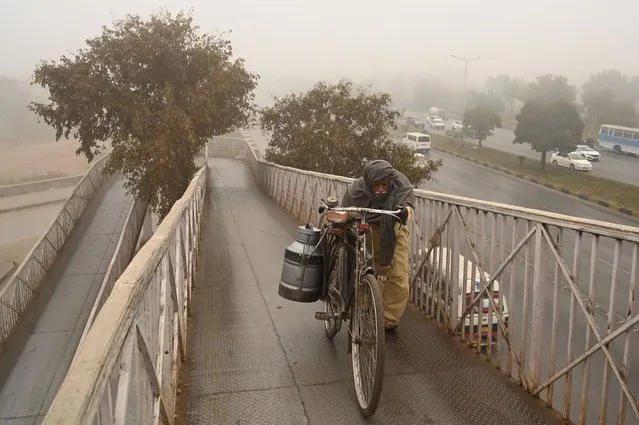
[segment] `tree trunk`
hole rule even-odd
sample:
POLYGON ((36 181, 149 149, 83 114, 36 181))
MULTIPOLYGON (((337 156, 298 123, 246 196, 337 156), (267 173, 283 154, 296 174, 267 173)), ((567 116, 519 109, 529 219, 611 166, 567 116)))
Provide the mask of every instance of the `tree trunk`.
POLYGON ((541 153, 541 169, 544 170, 545 170, 546 162, 546 158, 547 152, 546 150, 542 150, 541 153))
POLYGON ((483 147, 482 146, 483 139, 479 138, 481 139, 478 139, 479 148, 483 147))

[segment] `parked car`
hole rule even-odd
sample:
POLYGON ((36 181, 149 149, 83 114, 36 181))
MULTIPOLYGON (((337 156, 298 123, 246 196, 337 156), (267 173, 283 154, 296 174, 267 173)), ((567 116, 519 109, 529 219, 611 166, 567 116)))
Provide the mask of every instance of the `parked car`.
POLYGON ((591 161, 599 161, 601 157, 600 153, 594 149, 587 145, 577 145, 575 150, 572 152, 581 154, 586 160, 591 161))
POLYGON ((575 152, 567 153, 561 152, 557 152, 552 154, 550 160, 553 165, 566 167, 572 170, 589 171, 592 169, 592 164, 587 160, 579 153, 573 153, 575 152))

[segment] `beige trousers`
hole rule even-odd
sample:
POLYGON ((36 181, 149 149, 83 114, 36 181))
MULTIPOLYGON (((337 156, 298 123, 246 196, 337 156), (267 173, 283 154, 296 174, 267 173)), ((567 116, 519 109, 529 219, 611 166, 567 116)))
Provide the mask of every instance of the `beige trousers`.
MULTIPOLYGON (((390 266, 382 266, 379 264, 380 258, 380 240, 379 225, 372 225, 371 228, 373 237, 372 239, 374 254, 375 272, 378 278, 382 295, 384 311, 384 317, 387 321, 397 323, 403 315, 409 298, 409 236, 408 225, 403 225, 395 222, 396 246, 393 259, 390 266)), ((409 222, 412 218, 413 212, 409 207, 409 222)))

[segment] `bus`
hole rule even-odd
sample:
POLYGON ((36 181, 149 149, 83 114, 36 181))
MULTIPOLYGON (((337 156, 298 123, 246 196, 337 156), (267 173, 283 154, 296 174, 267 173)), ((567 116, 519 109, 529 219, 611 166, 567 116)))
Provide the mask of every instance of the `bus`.
POLYGON ((621 126, 603 124, 600 129, 599 140, 599 146, 606 148, 611 149, 616 153, 620 153, 624 152, 639 155, 639 128, 633 128, 621 126))

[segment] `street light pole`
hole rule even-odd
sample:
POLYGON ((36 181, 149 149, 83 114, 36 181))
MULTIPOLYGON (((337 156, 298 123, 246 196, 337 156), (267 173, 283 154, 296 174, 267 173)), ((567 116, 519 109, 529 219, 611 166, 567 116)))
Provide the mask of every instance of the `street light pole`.
POLYGON ((464 83, 464 89, 468 88, 467 87, 467 76, 468 62, 481 59, 481 57, 465 58, 454 55, 451 54, 450 56, 460 60, 464 61, 465 66, 464 83))

